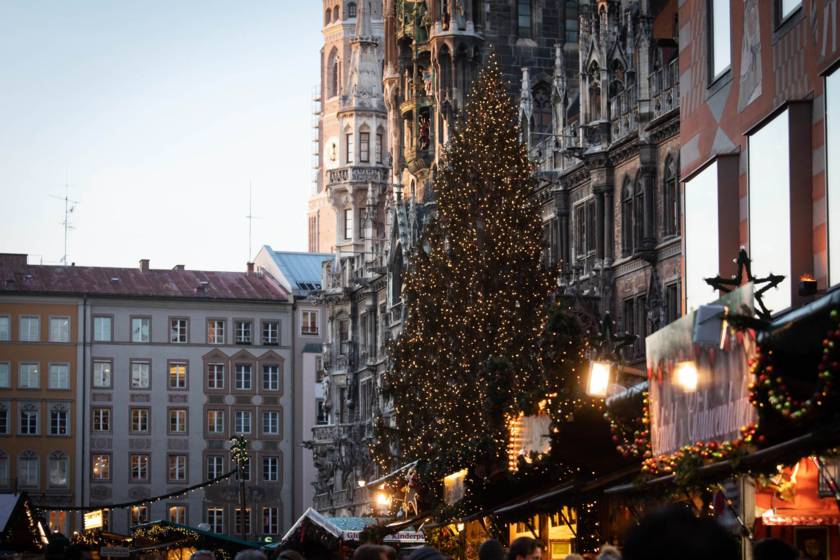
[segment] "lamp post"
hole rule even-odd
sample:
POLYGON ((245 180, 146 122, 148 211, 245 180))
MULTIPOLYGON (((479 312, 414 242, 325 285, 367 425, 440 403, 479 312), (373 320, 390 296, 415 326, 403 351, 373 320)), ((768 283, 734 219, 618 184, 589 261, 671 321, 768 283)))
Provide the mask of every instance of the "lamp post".
POLYGON ((247 439, 241 435, 235 435, 231 440, 231 454, 233 462, 237 467, 239 482, 240 504, 240 535, 242 540, 245 540, 246 536, 245 526, 246 504, 245 481, 244 477, 245 469, 248 463, 247 439))

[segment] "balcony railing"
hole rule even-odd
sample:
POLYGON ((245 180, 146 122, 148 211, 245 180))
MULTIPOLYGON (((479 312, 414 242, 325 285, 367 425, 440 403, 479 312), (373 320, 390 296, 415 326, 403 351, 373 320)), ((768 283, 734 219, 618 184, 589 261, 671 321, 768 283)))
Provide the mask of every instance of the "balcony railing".
POLYGON ((666 66, 655 70, 649 77, 652 110, 654 119, 669 112, 679 106, 679 60, 676 58, 666 66))
POLYGON ((638 98, 635 84, 632 84, 626 88, 611 99, 612 140, 614 141, 622 138, 638 129, 638 98))
POLYGON ((374 167, 365 167, 349 166, 335 169, 328 171, 328 184, 331 185, 352 182, 360 183, 379 182, 385 182, 387 179, 387 168, 378 166, 374 167))

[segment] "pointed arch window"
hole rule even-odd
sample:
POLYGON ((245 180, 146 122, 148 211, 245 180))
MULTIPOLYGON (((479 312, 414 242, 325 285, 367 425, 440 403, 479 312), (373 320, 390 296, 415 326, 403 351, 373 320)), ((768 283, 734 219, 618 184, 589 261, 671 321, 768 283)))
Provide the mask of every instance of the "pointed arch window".
POLYGON ((622 188, 621 199, 621 228, 622 256, 629 256, 633 250, 633 237, 632 233, 633 229, 633 186, 629 177, 625 177, 622 188))
POLYGON ((680 217, 680 205, 677 174, 677 164, 675 159, 670 154, 666 159, 665 165, 663 186, 664 190, 663 196, 664 208, 664 234, 667 236, 674 236, 679 234, 680 225, 679 221, 680 217))
POLYGON ((357 8, 355 3, 352 2, 347 5, 348 11, 348 18, 352 18, 356 17, 357 13, 357 8))
POLYGON ((642 245, 642 239, 644 235, 644 194, 637 176, 634 187, 633 206, 633 240, 634 250, 638 251, 642 245))
POLYGON ((533 89, 533 99, 534 103, 533 118, 534 128, 531 132, 550 132, 552 125, 552 111, 550 87, 544 82, 539 82, 533 89))
POLYGON ((593 61, 589 69, 589 104, 590 122, 599 120, 602 118, 601 111, 601 99, 600 72, 599 65, 593 61))
POLYGON ((328 75, 328 97, 332 98, 338 95, 339 85, 339 79, 340 71, 337 50, 334 48, 329 55, 327 67, 328 75))
POLYGON ((331 9, 328 8, 325 12, 324 23, 325 26, 328 26, 331 22, 331 9))
POLYGON ((339 7, 337 5, 333 10, 333 16, 332 20, 337 23, 340 19, 339 7))

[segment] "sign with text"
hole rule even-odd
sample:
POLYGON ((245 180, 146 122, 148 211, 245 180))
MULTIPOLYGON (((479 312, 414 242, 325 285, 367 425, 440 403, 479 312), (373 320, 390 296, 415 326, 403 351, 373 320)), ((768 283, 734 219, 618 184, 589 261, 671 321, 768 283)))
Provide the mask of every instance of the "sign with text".
MULTIPOLYGON (((737 331, 724 325, 720 338, 720 343, 710 346, 694 343, 696 312, 692 312, 646 338, 647 371, 649 383, 650 429, 653 456, 670 454, 687 445, 702 441, 730 441, 739 438, 741 428, 756 421, 756 412, 749 400, 750 373, 748 364, 755 352, 755 337, 752 331, 737 331)), ((716 302, 735 313, 752 316, 753 310, 753 285, 748 284, 728 294, 716 302)), ((703 318, 704 324, 698 327, 708 330, 708 323, 703 318)))
POLYGON ((84 529, 87 530, 102 528, 103 526, 103 512, 101 509, 88 512, 84 513, 84 529))

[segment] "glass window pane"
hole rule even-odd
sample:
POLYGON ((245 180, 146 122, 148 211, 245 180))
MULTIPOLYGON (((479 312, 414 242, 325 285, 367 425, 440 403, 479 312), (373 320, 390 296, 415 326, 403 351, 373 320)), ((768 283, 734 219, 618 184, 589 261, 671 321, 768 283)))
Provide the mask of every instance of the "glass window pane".
POLYGON ((11 339, 10 326, 10 316, 0 316, 0 340, 7 341, 11 339))
POLYGON ((791 14, 802 5, 802 0, 781 0, 781 12, 780 14, 782 20, 791 14))
POLYGON ((712 29, 713 41, 712 63, 713 77, 717 76, 729 68, 731 61, 730 1, 731 0, 711 0, 713 21, 711 25, 712 29))
POLYGON ((825 158, 827 170, 827 209, 828 233, 829 285, 840 283, 840 71, 835 71, 826 78, 825 90, 825 111, 826 149, 825 158))
POLYGON ((705 283, 704 278, 713 277, 719 275, 719 244, 717 165, 715 161, 693 178, 685 182, 685 207, 692 210, 685 215, 685 236, 686 308, 691 309, 717 299, 716 293, 705 283))
POLYGON ((785 279, 776 289, 770 290, 764 294, 764 303, 771 311, 778 312, 791 306, 791 247, 788 113, 786 109, 749 138, 748 150, 749 162, 749 251, 752 262, 752 272, 757 278, 771 273, 785 275, 785 279))

